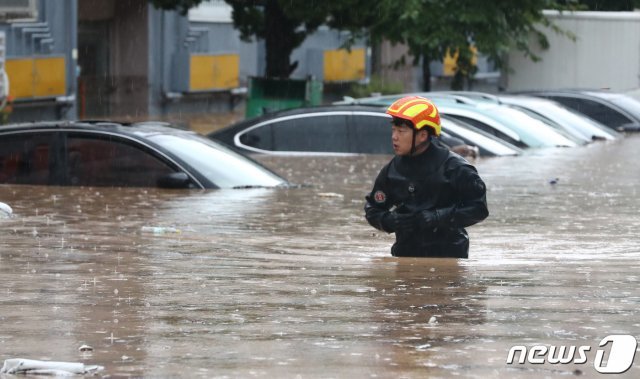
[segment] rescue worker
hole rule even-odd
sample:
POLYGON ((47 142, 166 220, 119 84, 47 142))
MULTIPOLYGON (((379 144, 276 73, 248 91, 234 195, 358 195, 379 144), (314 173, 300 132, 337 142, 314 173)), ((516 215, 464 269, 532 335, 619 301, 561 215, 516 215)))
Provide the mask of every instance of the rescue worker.
POLYGON ((388 233, 395 233, 396 241, 391 250, 392 256, 437 257, 447 257, 468 258, 469 236, 464 228, 484 220, 488 215, 485 184, 471 164, 436 141, 441 131, 440 119, 437 108, 425 97, 409 96, 396 101, 385 112, 392 116, 392 142, 395 156, 379 173, 372 191, 366 198, 365 211, 367 221, 374 227, 388 233))

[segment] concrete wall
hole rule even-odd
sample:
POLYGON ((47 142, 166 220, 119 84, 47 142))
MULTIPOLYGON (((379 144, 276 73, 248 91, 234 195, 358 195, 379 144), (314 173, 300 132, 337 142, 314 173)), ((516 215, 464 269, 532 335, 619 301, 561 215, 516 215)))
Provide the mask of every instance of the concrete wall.
POLYGON ((413 58, 409 53, 407 45, 393 44, 385 40, 379 47, 380 75, 386 82, 393 83, 401 83, 403 87, 403 92, 413 92, 420 91, 422 74, 420 69, 420 65, 416 66, 413 65, 413 58), (396 63, 403 55, 405 58, 405 65, 396 68, 396 63))
MULTIPOLYGON (((517 51, 510 53, 508 58, 510 66, 516 71, 503 75, 503 85, 506 90, 548 89, 567 88, 609 88, 615 91, 624 91, 640 87, 640 12, 577 12, 560 14, 551 10, 544 13, 559 27, 572 33, 577 37, 574 41, 549 29, 543 30, 550 42, 549 50, 534 50, 543 60, 539 62, 533 62, 517 51)), ((532 46, 536 45, 532 38, 532 46)))
POLYGON ((113 97, 113 108, 116 116, 125 115, 136 116, 148 114, 148 77, 149 63, 147 51, 148 47, 148 0, 120 0, 115 2, 115 15, 113 33, 113 52, 111 56, 113 77, 112 81, 114 90, 113 97))
MULTIPOLYGON (((181 16, 176 12, 161 11, 152 7, 149 8, 149 78, 150 94, 149 115, 189 114, 225 112, 242 103, 242 98, 231 94, 228 90, 196 92, 189 92, 187 84, 189 72, 188 57, 192 54, 239 54, 239 87, 247 87, 249 76, 263 76, 265 71, 265 46, 263 41, 243 42, 239 33, 234 27, 230 15, 230 9, 225 3, 215 3, 206 4, 210 13, 191 12, 188 18, 181 16), (211 12, 214 8, 221 13, 211 12), (228 14, 224 12, 227 7, 228 14)), ((337 49, 348 39, 345 34, 322 26, 317 32, 309 36, 301 46, 293 51, 291 61, 298 61, 298 66, 291 76, 295 79, 310 76, 321 79, 323 70, 322 60, 312 58, 325 50, 337 49)), ((354 47, 365 47, 365 41, 358 41, 354 47)))
POLYGON ((227 112, 231 106, 232 97, 229 91, 215 91, 199 93, 188 93, 189 67, 189 55, 194 54, 240 54, 239 62, 240 86, 246 85, 246 77, 257 73, 257 43, 243 43, 229 18, 212 21, 199 19, 191 20, 174 11, 163 11, 150 6, 148 19, 149 37, 149 116, 163 116, 204 113, 227 112))
POLYGON ((64 57, 65 88, 62 96, 50 97, 36 97, 16 100, 10 119, 11 122, 15 122, 48 119, 71 118, 76 118, 76 110, 74 98, 77 92, 76 83, 76 62, 77 52, 76 48, 77 28, 75 21, 77 12, 77 0, 61 0, 54 2, 43 0, 36 1, 37 14, 36 18, 10 23, 0 19, 0 30, 5 31, 7 43, 6 58, 31 58, 64 57), (72 18, 74 22, 68 22, 72 18))
MULTIPOLYGON (((207 4, 209 13, 186 17, 178 13, 156 9, 145 0, 36 0, 37 16, 33 20, 12 24, 0 20, 0 29, 6 32, 8 58, 56 55, 65 57, 66 86, 64 96, 19 100, 10 121, 21 121, 83 117, 88 118, 143 119, 149 117, 179 115, 186 113, 204 113, 227 112, 242 99, 227 89, 196 92, 185 88, 189 78, 188 57, 194 54, 214 55, 239 54, 239 87, 247 87, 247 77, 264 75, 264 45, 262 41, 242 42, 231 21, 230 8, 222 1, 212 1, 207 4), (33 39, 33 27, 41 30, 48 38, 33 39)), ((322 77, 322 66, 308 53, 337 49, 348 39, 345 34, 325 28, 321 28, 292 53, 292 60, 300 63, 291 78, 322 77)), ((359 41, 354 47, 365 47, 365 41, 359 41)))
MULTIPOLYGON (((321 26, 317 31, 306 38, 302 45, 293 51, 291 57, 291 62, 298 61, 298 66, 292 73, 291 78, 302 79, 311 76, 319 80, 323 80, 323 52, 326 50, 333 50, 338 49, 348 40, 349 35, 344 32, 330 29, 325 26, 321 26)), ((358 40, 351 48, 366 48, 366 43, 362 40, 358 40)))

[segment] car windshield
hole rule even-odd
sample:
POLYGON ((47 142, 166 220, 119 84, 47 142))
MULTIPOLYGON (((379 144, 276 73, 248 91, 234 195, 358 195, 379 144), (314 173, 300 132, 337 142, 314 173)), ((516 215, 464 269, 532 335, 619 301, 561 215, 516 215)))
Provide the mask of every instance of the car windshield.
POLYGON ((520 111, 506 107, 502 107, 489 105, 484 108, 489 111, 495 119, 508 126, 520 136, 523 142, 532 147, 570 146, 576 146, 575 142, 571 141, 563 135, 559 133, 550 126, 539 120, 533 118, 520 111))
POLYGON ((627 96, 612 96, 608 100, 619 106, 630 113, 637 118, 640 118, 640 102, 637 101, 627 96))
POLYGON ((443 130, 453 134, 467 139, 480 147, 489 151, 494 154, 501 155, 513 155, 518 153, 518 151, 502 143, 479 131, 473 130, 473 127, 469 125, 462 126, 451 120, 442 118, 442 124, 443 130))
POLYGON ((583 115, 559 105, 540 103, 540 110, 547 112, 552 113, 557 120, 568 126, 579 130, 586 136, 590 138, 593 136, 613 136, 615 132, 606 130, 607 127, 583 115))
POLYGON ((577 143, 584 144, 591 141, 592 136, 580 129, 578 125, 575 125, 564 120, 562 118, 556 111, 556 109, 552 108, 545 109, 545 106, 540 104, 536 107, 530 108, 526 106, 514 105, 510 105, 511 107, 524 113, 531 117, 540 121, 556 130, 559 133, 577 143))
POLYGON ((193 167, 201 173, 217 186, 221 188, 263 187, 270 187, 287 184, 284 180, 257 163, 216 143, 205 138, 200 138, 196 136, 185 138, 179 136, 164 134, 158 134, 147 137, 153 142, 161 146, 193 167))

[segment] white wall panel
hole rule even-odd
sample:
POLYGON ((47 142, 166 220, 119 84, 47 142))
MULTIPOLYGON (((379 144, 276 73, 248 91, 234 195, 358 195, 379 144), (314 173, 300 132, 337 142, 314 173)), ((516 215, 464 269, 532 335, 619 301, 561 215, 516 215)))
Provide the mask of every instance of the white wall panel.
MULTIPOLYGON (((534 62, 515 51, 509 54, 509 63, 514 72, 505 74, 504 81, 507 90, 512 91, 532 89, 578 88, 609 88, 616 91, 622 91, 640 87, 640 12, 577 12, 560 14, 552 11, 545 12, 551 21, 564 30, 568 30, 576 36, 575 41, 550 29, 543 29, 551 45, 548 50, 535 49, 537 55, 541 57, 542 61, 534 62)), ((532 46, 537 46, 537 42, 532 38, 532 46)))

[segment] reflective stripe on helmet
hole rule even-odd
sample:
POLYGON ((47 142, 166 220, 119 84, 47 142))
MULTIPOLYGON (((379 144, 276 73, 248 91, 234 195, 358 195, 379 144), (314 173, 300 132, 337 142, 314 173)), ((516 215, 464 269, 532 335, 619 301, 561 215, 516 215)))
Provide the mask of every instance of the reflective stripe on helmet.
POLYGON ((440 123, 440 119, 438 111, 434 104, 425 98, 417 96, 407 96, 396 101, 387 109, 386 113, 392 116, 408 120, 412 122, 416 130, 420 130, 426 126, 431 127, 437 137, 438 135, 439 137, 441 128, 440 123))

